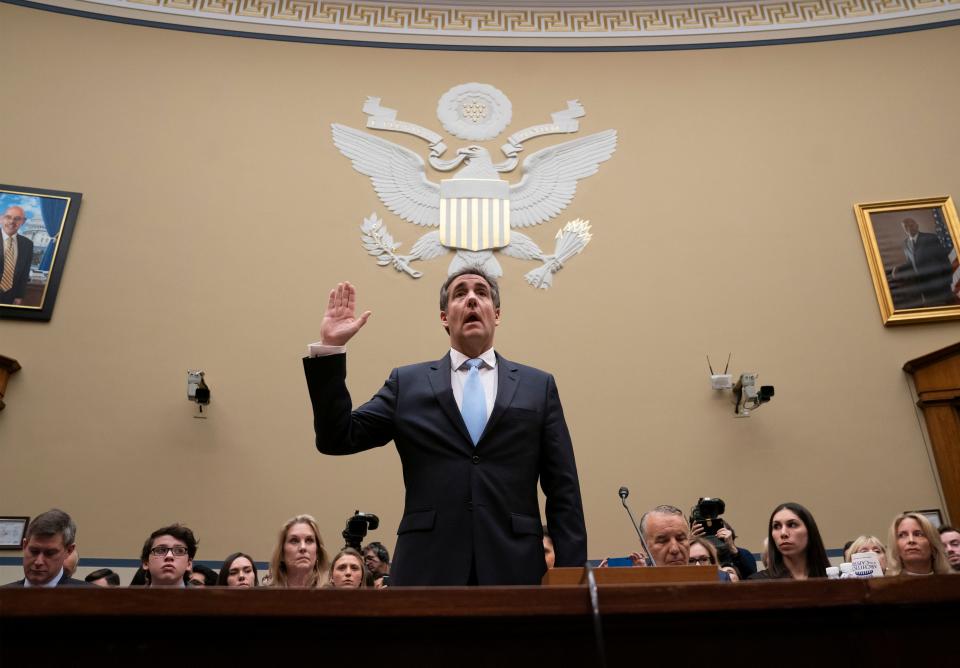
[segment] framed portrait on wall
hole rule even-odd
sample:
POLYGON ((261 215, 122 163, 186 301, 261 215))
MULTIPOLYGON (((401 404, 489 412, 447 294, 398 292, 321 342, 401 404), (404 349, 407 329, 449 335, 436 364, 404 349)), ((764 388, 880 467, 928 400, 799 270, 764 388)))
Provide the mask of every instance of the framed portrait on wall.
POLYGON ((80 193, 46 189, 4 185, 0 185, 0 251, 0 318, 15 318, 47 321, 51 318, 82 196, 80 193))
POLYGON ((960 265, 957 258, 960 245, 960 225, 952 198, 944 197, 858 204, 854 207, 868 263, 884 325, 960 319, 960 265))

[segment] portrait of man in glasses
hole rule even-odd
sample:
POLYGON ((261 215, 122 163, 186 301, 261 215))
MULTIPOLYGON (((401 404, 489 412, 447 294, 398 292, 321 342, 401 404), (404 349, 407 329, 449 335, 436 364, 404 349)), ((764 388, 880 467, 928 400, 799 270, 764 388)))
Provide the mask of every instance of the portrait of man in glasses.
POLYGON ((192 530, 182 525, 176 524, 155 530, 144 543, 141 555, 142 566, 146 574, 147 586, 154 587, 177 588, 186 586, 185 574, 192 569, 192 562, 197 550, 197 542, 192 530))

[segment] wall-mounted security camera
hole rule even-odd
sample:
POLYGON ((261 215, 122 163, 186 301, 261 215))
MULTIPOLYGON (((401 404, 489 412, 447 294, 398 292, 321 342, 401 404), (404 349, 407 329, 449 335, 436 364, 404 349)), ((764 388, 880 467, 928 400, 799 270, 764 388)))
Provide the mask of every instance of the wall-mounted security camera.
POLYGON ((735 416, 740 417, 749 417, 752 410, 756 410, 763 404, 769 402, 774 395, 774 386, 770 385, 764 386, 757 386, 758 373, 750 372, 742 374, 732 389, 732 398, 735 408, 735 416))
POLYGON ((197 403, 199 412, 203 413, 203 406, 209 404, 211 395, 210 390, 205 382, 203 370, 187 370, 187 399, 197 403))

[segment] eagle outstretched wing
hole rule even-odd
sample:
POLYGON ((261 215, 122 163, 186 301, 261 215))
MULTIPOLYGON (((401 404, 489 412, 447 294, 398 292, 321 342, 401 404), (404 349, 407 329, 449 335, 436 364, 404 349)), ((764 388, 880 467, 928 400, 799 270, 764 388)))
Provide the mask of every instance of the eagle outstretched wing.
POLYGON ((617 132, 611 129, 543 149, 532 154, 523 162, 523 176, 520 182, 511 187, 510 204, 511 227, 526 227, 542 223, 560 213, 574 197, 578 180, 597 173, 599 163, 609 159, 616 148, 617 132))
POLYGON ((351 160, 356 170, 370 177, 373 186, 384 205, 395 214, 407 221, 426 227, 439 227, 440 187, 425 177, 425 164, 422 158, 411 150, 368 133, 339 124, 332 124, 333 141, 342 154, 351 160))

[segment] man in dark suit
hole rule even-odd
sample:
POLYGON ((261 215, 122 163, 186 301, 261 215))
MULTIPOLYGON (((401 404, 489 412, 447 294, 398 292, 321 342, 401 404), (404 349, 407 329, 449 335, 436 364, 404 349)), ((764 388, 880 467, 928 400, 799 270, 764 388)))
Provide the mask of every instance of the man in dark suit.
POLYGON ((391 572, 391 585, 493 585, 538 584, 546 570, 537 492, 538 479, 545 494, 547 523, 555 545, 557 566, 582 566, 587 556, 586 533, 575 460, 555 381, 551 375, 507 360, 493 350, 494 331, 500 320, 499 289, 495 280, 474 269, 450 275, 441 290, 440 319, 449 334, 451 349, 442 359, 394 369, 382 389, 368 402, 354 411, 346 385, 345 345, 366 322, 371 312, 355 316, 355 288, 346 282, 331 291, 322 326, 322 340, 303 361, 314 414, 317 449, 326 454, 352 454, 394 441, 402 462, 406 496, 391 572))
POLYGON ((29 277, 33 253, 33 245, 32 241, 16 233, 26 220, 25 212, 20 206, 9 206, 0 219, 0 252, 0 304, 9 304, 18 305, 22 304, 29 277))
POLYGON ((58 509, 53 509, 36 517, 28 526, 23 541, 23 563, 25 578, 9 584, 5 587, 46 587, 75 586, 88 587, 93 586, 81 580, 72 579, 64 570, 64 561, 76 550, 76 525, 68 514, 58 509))
POLYGON ((935 234, 920 232, 918 223, 912 218, 906 218, 901 222, 905 235, 903 249, 907 262, 896 267, 893 272, 893 278, 902 282, 905 298, 908 303, 895 305, 901 308, 913 308, 948 305, 955 304, 955 299, 951 289, 952 276, 953 272, 947 249, 943 247, 935 234))

